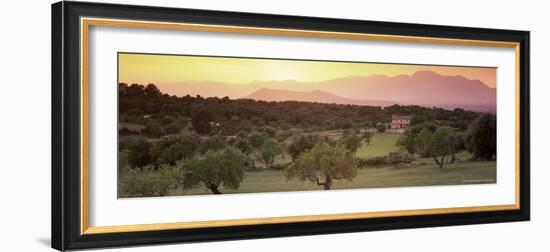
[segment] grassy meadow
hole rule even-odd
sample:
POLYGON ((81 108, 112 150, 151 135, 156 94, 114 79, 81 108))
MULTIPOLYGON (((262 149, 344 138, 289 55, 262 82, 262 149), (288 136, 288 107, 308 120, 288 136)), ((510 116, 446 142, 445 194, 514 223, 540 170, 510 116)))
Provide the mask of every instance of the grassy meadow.
MULTIPOLYGON (((444 169, 439 168, 431 158, 417 158, 412 164, 406 164, 396 167, 388 166, 363 168, 358 170, 358 174, 351 182, 346 180, 337 180, 332 189, 382 188, 395 187, 429 186, 446 185, 458 185, 496 183, 496 161, 467 161, 472 157, 468 151, 462 151, 456 154, 457 162, 446 165, 444 169)), ((224 188, 220 189, 225 193, 243 193, 321 190, 316 184, 309 181, 287 180, 284 171, 269 169, 246 172, 246 176, 239 189, 235 190, 224 188)), ((399 150, 395 143, 402 134, 392 133, 375 133, 370 145, 363 144, 356 154, 357 158, 368 158, 386 155, 390 152, 399 150)), ((212 194, 207 188, 201 187, 200 188, 183 190, 179 188, 170 190, 169 195, 191 195, 212 194)), ((276 163, 291 162, 287 154, 277 157, 276 163)), ((337 140, 342 135, 332 135, 337 140)))

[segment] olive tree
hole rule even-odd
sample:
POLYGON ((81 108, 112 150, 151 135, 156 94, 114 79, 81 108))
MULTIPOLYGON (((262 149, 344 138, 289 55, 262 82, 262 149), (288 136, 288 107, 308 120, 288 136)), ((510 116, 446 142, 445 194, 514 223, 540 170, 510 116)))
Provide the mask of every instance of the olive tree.
POLYGON ((345 179, 351 181, 357 174, 357 162, 352 153, 340 145, 332 146, 327 143, 319 143, 310 150, 306 150, 300 154, 294 163, 287 168, 286 173, 288 179, 292 179, 295 178, 302 181, 308 180, 314 182, 319 186, 323 186, 324 190, 330 190, 335 180, 345 179))
POLYGON ((177 171, 172 166, 162 165, 157 169, 151 165, 149 165, 142 168, 138 168, 130 170, 123 175, 120 182, 121 186, 119 190, 119 197, 141 197, 164 196, 168 194, 169 190, 177 187, 177 171))
POLYGON ((175 165, 177 161, 183 159, 191 157, 195 154, 197 149, 199 145, 197 140, 193 137, 188 135, 183 135, 179 136, 175 136, 165 137, 155 143, 151 150, 151 154, 156 160, 156 165, 166 164, 171 165, 175 165))
POLYGON ((266 134, 262 133, 257 133, 250 136, 249 135, 248 141, 252 148, 257 150, 258 149, 261 147, 264 142, 265 141, 269 138, 266 134))
POLYGON ((156 138, 158 138, 165 134, 164 133, 161 126, 156 121, 152 120, 151 120, 147 123, 146 127, 141 130, 141 132, 142 134, 156 138))
POLYGON ((431 143, 435 129, 432 132, 431 130, 427 128, 423 128, 413 140, 414 140, 414 148, 416 153, 422 157, 430 157, 430 149, 431 143))
POLYGON ((195 131, 199 134, 203 135, 207 135, 211 133, 212 131, 211 123, 215 121, 215 115, 212 108, 211 108, 204 106, 196 109, 195 109, 191 115, 191 124, 195 131))
POLYGON ((154 160, 151 154, 152 144, 148 141, 142 138, 138 138, 136 139, 130 139, 124 144, 128 151, 127 155, 127 159, 129 164, 132 168, 143 167, 149 164, 154 160))
POLYGON ((207 151, 211 150, 215 151, 216 150, 223 149, 227 144, 222 136, 218 135, 213 136, 209 137, 201 141, 199 148, 198 146, 198 151, 202 154, 206 153, 207 151))
POLYGON ((355 155, 357 151, 362 145, 362 143, 363 139, 358 135, 354 133, 354 134, 349 135, 342 138, 342 143, 346 149, 350 151, 353 155, 355 155))
POLYGON ((373 138, 374 133, 369 131, 365 131, 362 135, 363 140, 365 141, 367 145, 371 145, 370 144, 372 140, 372 136, 373 138))
POLYGON ((403 135, 398 138, 395 145, 400 147, 401 149, 406 151, 410 154, 414 154, 416 151, 416 139, 417 135, 414 132, 407 130, 403 135))
POLYGON ((242 138, 238 138, 234 143, 233 146, 238 149, 244 154, 247 155, 251 153, 252 151, 252 147, 246 139, 242 138))
POLYGON ((251 148, 250 152, 250 156, 253 162, 252 162, 254 165, 254 167, 256 162, 263 162, 262 151, 262 147, 263 145, 270 137, 264 133, 260 132, 261 133, 256 133, 249 136, 247 140, 251 148))
POLYGON ((466 148, 472 153, 475 158, 480 159, 493 159, 496 155, 496 116, 489 114, 483 114, 474 120, 469 127, 466 133, 465 140, 466 138, 466 148))
POLYGON ((197 155, 192 158, 178 162, 177 167, 181 172, 181 182, 184 189, 189 189, 196 188, 202 185, 210 190, 214 194, 221 194, 218 187, 222 186, 229 189, 238 189, 245 176, 246 161, 246 156, 240 151, 233 147, 226 147, 215 151, 211 150, 202 155, 197 155))
POLYGON ((386 125, 385 125, 382 123, 378 123, 376 126, 377 131, 381 133, 385 132, 386 130, 386 125))
POLYGON ((287 150, 291 157, 294 162, 301 153, 314 147, 317 143, 321 142, 321 139, 319 135, 313 134, 309 134, 307 135, 300 135, 296 137, 291 141, 287 147, 287 150))
POLYGON ((272 138, 268 138, 270 139, 265 140, 261 146, 259 151, 260 155, 260 160, 265 164, 265 168, 270 168, 273 166, 274 162, 276 156, 282 153, 282 148, 280 144, 274 139, 272 138))
POLYGON ((443 168, 447 157, 452 156, 455 152, 455 144, 454 137, 455 133, 453 129, 449 127, 444 126, 439 128, 432 133, 428 130, 424 130, 418 135, 417 140, 422 149, 426 155, 432 157, 433 159, 440 168, 443 168))

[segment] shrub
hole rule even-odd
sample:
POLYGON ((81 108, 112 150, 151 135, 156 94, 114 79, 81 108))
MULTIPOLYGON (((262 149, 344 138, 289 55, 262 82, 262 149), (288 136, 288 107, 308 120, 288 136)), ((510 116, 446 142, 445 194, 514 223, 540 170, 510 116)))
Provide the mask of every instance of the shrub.
POLYGON ((187 135, 181 135, 179 136, 174 136, 164 137, 159 141, 155 142, 150 151, 152 158, 156 162, 157 166, 163 164, 175 165, 176 161, 183 159, 192 157, 196 152, 199 145, 198 140, 191 136, 187 135))
POLYGON ((387 163, 392 166, 396 167, 404 163, 411 163, 413 160, 414 162, 414 157, 410 154, 407 152, 390 152, 387 156, 387 163))
POLYGON ((162 129, 159 124, 154 121, 150 121, 145 128, 141 130, 141 133, 148 136, 157 138, 163 135, 164 133, 162 129))
POLYGON ((379 157, 367 158, 358 158, 358 166, 362 168, 367 167, 378 167, 383 166, 387 164, 387 157, 385 156, 377 156, 379 157))
POLYGON ((279 163, 280 164, 274 164, 269 168, 271 169, 279 171, 283 171, 286 170, 290 163, 283 164, 279 163))
POLYGON ((146 140, 142 138, 138 138, 134 139, 130 139, 121 146, 127 147, 128 151, 128 157, 127 155, 129 165, 134 168, 139 167, 143 167, 153 162, 153 158, 150 152, 151 152, 152 144, 146 140))
POLYGON ((386 130, 386 126, 382 123, 378 123, 376 126, 377 131, 381 133, 385 132, 386 130))
POLYGON ((209 151, 209 150, 213 150, 214 151, 222 149, 227 145, 224 138, 222 136, 216 135, 203 139, 205 140, 202 140, 198 149, 201 154, 203 154, 209 151))
POLYGON ((369 167, 379 167, 386 166, 390 165, 395 167, 401 164, 406 163, 410 163, 415 160, 414 156, 406 152, 391 152, 385 156, 381 156, 370 158, 359 158, 358 161, 359 162, 358 166, 362 168, 369 167))
POLYGON ((182 130, 182 126, 180 124, 173 122, 163 128, 164 133, 169 134, 174 134, 178 133, 182 130))
POLYGON ((145 167, 128 171, 121 179, 120 193, 122 197, 141 197, 164 196, 168 194, 171 189, 175 189, 177 186, 177 171, 173 168, 169 166, 163 166, 156 170, 153 166, 145 166, 145 167))
POLYGON ((137 135, 139 134, 139 131, 132 130, 127 128, 128 127, 124 127, 120 129, 119 130, 119 134, 120 136, 137 135))

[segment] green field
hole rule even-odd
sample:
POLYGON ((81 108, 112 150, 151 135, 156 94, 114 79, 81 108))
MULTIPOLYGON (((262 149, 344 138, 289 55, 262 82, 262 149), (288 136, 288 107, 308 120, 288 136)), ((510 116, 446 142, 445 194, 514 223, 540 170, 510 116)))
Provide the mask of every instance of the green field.
MULTIPOLYGON (((475 162, 469 161, 471 154, 465 151, 455 154, 458 162, 446 165, 443 169, 437 167, 431 158, 419 158, 411 164, 398 167, 383 167, 359 169, 357 177, 352 181, 336 181, 331 189, 342 189, 373 188, 448 185, 478 184, 487 183, 496 183, 496 162, 492 161, 475 162)), ((239 190, 229 190, 225 188, 220 188, 221 193, 242 193, 322 190, 322 188, 309 181, 287 180, 283 171, 271 170, 260 170, 262 171, 247 172, 245 180, 241 184, 239 190)), ((357 151, 357 157, 366 158, 385 155, 390 152, 400 150, 394 143, 401 134, 387 133, 375 133, 370 146, 365 144, 357 151)), ((187 190, 176 189, 171 191, 170 195, 186 195, 211 194, 210 190, 202 188, 187 190)), ((283 163, 290 162, 290 158, 286 155, 278 158, 277 163, 283 163)))
POLYGON ((402 134, 390 133, 375 133, 372 139, 370 144, 368 146, 365 142, 362 147, 357 150, 356 156, 360 158, 368 158, 387 155, 390 152, 398 151, 399 147, 395 145, 396 141, 402 134))
MULTIPOLYGON (((394 133, 377 133, 372 137, 370 145, 368 145, 365 143, 357 150, 356 157, 361 158, 368 158, 387 155, 390 152, 399 151, 399 147, 394 144, 401 135, 394 133)), ((275 160, 275 164, 287 164, 292 161, 290 156, 286 153, 278 156, 275 160)), ((330 138, 334 140, 339 140, 342 136, 341 132, 340 134, 331 135, 330 138)), ((256 163, 256 166, 260 167, 264 167, 264 165, 260 163, 256 163)), ((287 144, 291 141, 286 141, 282 144, 287 144)))
MULTIPOLYGON (((333 189, 376 188, 447 185, 480 184, 485 183, 496 183, 496 165, 494 161, 489 162, 465 162, 449 164, 443 169, 437 168, 434 164, 418 165, 412 165, 408 167, 397 168, 389 167, 360 169, 357 176, 352 182, 346 181, 338 181, 334 184, 333 189)), ((322 187, 317 186, 313 183, 307 181, 287 180, 282 171, 270 170, 253 172, 247 172, 245 180, 241 184, 239 190, 229 190, 222 187, 220 191, 224 193, 278 192, 293 191, 322 190, 322 187)), ((209 190, 203 187, 191 190, 185 190, 177 189, 172 191, 170 195, 183 195, 212 194, 209 190)))

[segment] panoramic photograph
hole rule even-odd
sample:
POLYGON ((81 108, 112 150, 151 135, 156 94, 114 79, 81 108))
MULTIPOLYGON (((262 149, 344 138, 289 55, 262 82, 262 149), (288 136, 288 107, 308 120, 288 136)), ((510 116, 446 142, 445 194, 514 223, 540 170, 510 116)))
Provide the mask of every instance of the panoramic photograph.
POLYGON ((300 59, 282 59, 128 53, 120 52, 118 56, 118 198, 301 191, 485 184, 496 184, 496 67, 422 65, 391 63, 330 61, 300 59))

